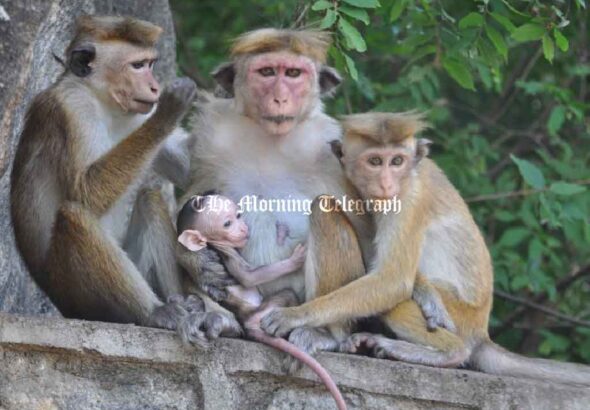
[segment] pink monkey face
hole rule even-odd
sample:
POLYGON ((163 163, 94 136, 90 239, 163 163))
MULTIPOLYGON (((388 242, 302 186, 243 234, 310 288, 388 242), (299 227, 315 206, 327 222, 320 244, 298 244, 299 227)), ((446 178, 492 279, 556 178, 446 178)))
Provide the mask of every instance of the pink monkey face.
POLYGON ((205 203, 203 209, 198 217, 196 227, 199 231, 203 233, 207 240, 213 242, 237 248, 243 248, 247 242, 249 233, 248 227, 241 218, 241 213, 238 207, 233 201, 226 197, 218 195, 213 195, 205 203))
POLYGON ((354 164, 347 164, 347 174, 353 183, 365 199, 390 199, 399 194, 403 180, 408 176, 412 168, 412 158, 411 153, 407 147, 394 147, 388 146, 381 148, 372 148, 359 155, 354 164))
POLYGON ((261 125, 272 135, 281 136, 289 133, 301 118, 305 117, 313 97, 311 93, 317 80, 317 72, 315 64, 309 58, 287 52, 273 52, 256 56, 248 63, 246 86, 251 103, 246 109, 247 115, 258 120, 261 125))

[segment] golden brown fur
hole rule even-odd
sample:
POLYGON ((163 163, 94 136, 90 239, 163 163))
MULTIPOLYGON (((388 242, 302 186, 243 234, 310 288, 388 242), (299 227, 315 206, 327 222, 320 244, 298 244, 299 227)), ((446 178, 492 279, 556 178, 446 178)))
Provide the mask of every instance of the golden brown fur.
MULTIPOLYGON (((402 211, 397 215, 375 214, 376 230, 374 241, 376 253, 366 273, 360 272, 353 281, 350 272, 341 271, 342 259, 346 260, 349 249, 338 250, 331 246, 336 238, 350 238, 350 226, 343 217, 340 225, 325 229, 333 217, 319 213, 325 224, 312 223, 312 245, 308 261, 322 266, 315 276, 315 290, 330 291, 300 306, 275 310, 261 320, 262 327, 274 334, 283 334, 298 326, 323 326, 379 314, 385 325, 397 336, 397 340, 366 333, 354 334, 340 346, 341 351, 355 352, 363 345, 373 350, 374 356, 442 367, 452 367, 465 363, 484 372, 545 379, 574 384, 590 385, 590 367, 526 358, 507 352, 490 341, 487 328, 493 297, 493 273, 491 259, 484 240, 464 201, 440 169, 431 160, 424 158, 411 170, 401 189, 402 211), (439 328, 430 333, 420 307, 410 298, 417 285, 424 287, 422 276, 433 285, 458 329, 454 332, 439 328), (340 277, 345 277, 350 281, 339 288, 340 277)), ((413 114, 378 114, 368 113, 345 118, 344 126, 343 164, 351 181, 366 199, 367 187, 358 183, 359 173, 353 170, 366 165, 357 159, 362 155, 360 140, 368 152, 399 153, 413 146, 413 157, 418 158, 425 146, 406 131, 421 129, 423 123, 413 114), (356 145, 352 151, 347 145, 352 141, 356 145)), ((314 272, 314 268, 306 267, 306 272, 314 272)))
POLYGON ((177 80, 160 98, 159 85, 152 75, 151 65, 132 71, 129 66, 135 57, 142 59, 156 52, 151 48, 162 30, 150 23, 118 17, 83 17, 78 24, 76 37, 68 48, 68 65, 63 76, 48 89, 36 96, 28 110, 16 154, 11 179, 11 210, 17 245, 32 276, 66 317, 138 323, 173 328, 176 320, 184 311, 180 306, 165 305, 160 299, 181 291, 180 279, 171 245, 174 239, 171 222, 159 193, 139 189, 165 138, 173 132, 195 92, 194 84, 187 80, 177 80), (126 72, 136 80, 119 86, 132 99, 142 93, 154 100, 141 106, 131 104, 124 107, 109 94, 112 85, 104 75, 106 61, 125 58, 126 72), (101 47, 113 39, 126 42, 129 54, 121 57, 116 44, 101 47), (144 115, 159 100, 159 104, 151 116, 144 115), (76 48, 79 41, 85 42, 84 48, 76 48))
POLYGON ((231 57, 234 58, 246 55, 250 55, 280 51, 288 51, 298 55, 303 55, 308 57, 317 62, 324 64, 327 58, 327 51, 331 44, 331 37, 329 33, 321 31, 305 30, 293 30, 269 28, 267 29, 260 29, 245 33, 238 37, 231 46, 231 57))
POLYGON ((148 22, 126 17, 106 16, 83 16, 78 19, 76 31, 73 40, 68 48, 67 52, 78 45, 85 42, 95 42, 120 41, 131 44, 136 46, 149 48, 154 47, 162 32, 162 28, 153 24, 148 22))

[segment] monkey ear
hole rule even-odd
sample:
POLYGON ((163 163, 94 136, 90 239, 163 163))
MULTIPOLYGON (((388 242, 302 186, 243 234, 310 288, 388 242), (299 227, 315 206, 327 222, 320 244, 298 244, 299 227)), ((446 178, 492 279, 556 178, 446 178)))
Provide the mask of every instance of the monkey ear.
POLYGON ((184 246, 191 251, 197 251, 206 247, 207 243, 206 238, 197 230, 185 230, 179 235, 178 240, 184 246))
POLYGON ((334 94, 336 89, 342 82, 342 78, 336 69, 332 67, 328 66, 322 66, 319 73, 319 78, 320 92, 322 96, 330 96, 334 94))
POLYGON ((68 67, 73 74, 79 77, 86 77, 90 74, 92 70, 90 64, 94 59, 96 54, 96 50, 94 46, 89 44, 84 45, 80 45, 71 50, 68 61, 68 67))
POLYGON ((339 140, 333 140, 328 143, 330 144, 332 153, 334 154, 341 164, 342 164, 343 151, 342 148, 342 142, 339 140))
POLYGON ((420 161, 420 160, 428 155, 430 151, 430 146, 433 142, 431 140, 424 138, 420 138, 417 140, 416 151, 416 155, 415 159, 416 163, 420 161))
POLYGON ((218 66, 211 74, 216 81, 223 89, 225 91, 233 97, 234 95, 234 80, 236 75, 235 70, 234 64, 231 62, 225 62, 218 66))

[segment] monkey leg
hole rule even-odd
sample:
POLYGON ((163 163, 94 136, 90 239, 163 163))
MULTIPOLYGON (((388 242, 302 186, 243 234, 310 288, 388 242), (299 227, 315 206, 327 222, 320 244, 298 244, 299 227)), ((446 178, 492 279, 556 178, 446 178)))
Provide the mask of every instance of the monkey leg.
POLYGON ((341 351, 354 353, 363 345, 372 350, 376 357, 393 359, 418 364, 440 367, 455 367, 463 363, 468 359, 470 352, 461 337, 445 329, 439 328, 433 331, 429 331, 420 307, 412 299, 401 303, 381 318, 400 340, 396 340, 377 335, 366 333, 358 333, 351 336, 341 347, 341 351))
POLYGON ((56 219, 47 261, 49 281, 49 295, 66 317, 70 317, 118 322, 131 322, 139 324, 149 324, 151 313, 163 304, 127 255, 111 236, 104 231, 95 215, 76 203, 66 203, 59 209, 56 219))
POLYGON ((160 192, 152 189, 142 189, 137 196, 131 217, 127 234, 125 239, 124 248, 131 259, 139 270, 159 296, 165 299, 173 295, 182 293, 181 273, 176 260, 175 250, 176 242, 176 233, 165 202, 160 192))

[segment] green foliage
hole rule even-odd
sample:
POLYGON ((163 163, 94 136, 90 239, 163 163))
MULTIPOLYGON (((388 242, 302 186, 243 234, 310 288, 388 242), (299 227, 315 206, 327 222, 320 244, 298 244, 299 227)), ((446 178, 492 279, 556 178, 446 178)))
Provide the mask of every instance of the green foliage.
MULTIPOLYGON (((197 79, 201 86, 213 86, 207 73, 226 58, 229 41, 243 31, 266 26, 290 27, 296 25, 327 29, 334 33, 334 45, 330 51, 331 63, 349 76, 335 99, 326 102, 330 114, 370 111, 401 111, 416 109, 427 111, 432 128, 427 134, 435 143, 432 155, 466 199, 488 243, 494 262, 496 288, 540 303, 566 315, 590 321, 590 287, 587 273, 577 280, 568 279, 581 268, 588 272, 590 261, 590 171, 590 108, 589 15, 585 0, 382 0, 252 1, 172 0, 179 41, 179 68, 197 79)), ((492 334, 503 329, 495 338, 510 349, 530 354, 590 363, 590 329, 530 310, 503 328, 505 322, 520 306, 497 297, 490 323, 492 334)))

